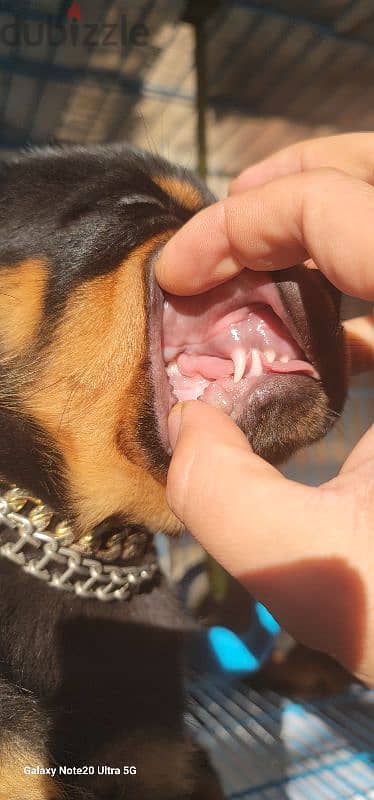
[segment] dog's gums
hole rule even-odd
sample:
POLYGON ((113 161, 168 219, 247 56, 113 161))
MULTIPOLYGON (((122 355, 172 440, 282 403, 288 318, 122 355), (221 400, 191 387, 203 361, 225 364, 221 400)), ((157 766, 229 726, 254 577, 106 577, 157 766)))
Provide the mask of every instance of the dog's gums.
POLYGON ((241 274, 227 283, 201 295, 192 297, 179 297, 165 294, 163 316, 163 357, 170 386, 172 403, 198 398, 218 407, 235 417, 239 408, 246 404, 252 391, 273 374, 291 374, 299 373, 319 380, 318 370, 309 361, 297 339, 297 333, 276 285, 269 275, 244 270, 241 274))

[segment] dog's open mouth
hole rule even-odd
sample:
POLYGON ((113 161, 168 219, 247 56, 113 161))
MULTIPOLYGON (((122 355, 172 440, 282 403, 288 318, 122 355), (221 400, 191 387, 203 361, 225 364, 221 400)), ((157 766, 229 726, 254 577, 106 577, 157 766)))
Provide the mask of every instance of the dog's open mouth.
POLYGON ((308 270, 301 265, 269 273, 257 273, 245 269, 234 279, 201 295, 185 297, 163 294, 154 279, 150 283, 149 350, 155 418, 160 442, 166 454, 170 455, 167 420, 170 408, 180 400, 199 399, 228 413, 244 433, 255 452, 273 464, 281 463, 299 449, 319 439, 325 435, 342 409, 346 392, 345 346, 343 330, 339 320, 339 296, 318 270, 308 270))
POLYGON ((165 295, 162 326, 163 338, 163 356, 171 393, 171 402, 193 399, 200 399, 221 408, 236 417, 248 402, 250 396, 267 378, 276 374, 288 375, 303 374, 319 380, 319 374, 303 350, 290 316, 275 283, 266 275, 244 270, 237 278, 202 295, 187 298, 165 295))

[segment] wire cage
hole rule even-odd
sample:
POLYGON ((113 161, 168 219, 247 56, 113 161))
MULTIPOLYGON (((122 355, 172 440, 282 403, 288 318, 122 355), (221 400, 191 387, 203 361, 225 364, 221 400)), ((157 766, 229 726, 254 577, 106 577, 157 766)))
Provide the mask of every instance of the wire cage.
POLYGON ((374 799, 374 691, 355 686, 347 693, 316 702, 297 703, 272 691, 258 692, 242 683, 230 684, 200 676, 188 681, 189 705, 187 724, 198 741, 210 754, 210 758, 220 777, 227 800, 313 800, 374 799))

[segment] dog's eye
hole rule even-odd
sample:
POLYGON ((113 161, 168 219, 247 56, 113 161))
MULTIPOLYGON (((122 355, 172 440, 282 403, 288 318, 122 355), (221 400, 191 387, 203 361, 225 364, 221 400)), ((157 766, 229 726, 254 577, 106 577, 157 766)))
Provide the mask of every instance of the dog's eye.
POLYGON ((123 196, 119 201, 118 205, 122 206, 139 205, 150 205, 155 206, 164 210, 164 206, 161 200, 154 197, 148 195, 138 194, 132 194, 134 195, 123 196))
MULTIPOLYGON (((97 199, 92 199, 88 202, 81 203, 76 203, 74 207, 67 210, 62 217, 61 222, 64 227, 79 220, 101 212, 103 208, 113 207, 113 201, 112 197, 102 196, 97 199)), ((123 196, 114 203, 117 209, 125 207, 133 209, 133 214, 137 212, 141 212, 141 208, 145 206, 165 212, 165 207, 161 200, 150 195, 140 194, 131 194, 123 196)))

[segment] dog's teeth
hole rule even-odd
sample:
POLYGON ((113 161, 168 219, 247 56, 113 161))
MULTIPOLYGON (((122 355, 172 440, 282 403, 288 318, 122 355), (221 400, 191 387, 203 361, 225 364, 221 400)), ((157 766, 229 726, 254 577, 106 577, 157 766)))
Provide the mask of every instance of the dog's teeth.
POLYGON ((236 348, 232 354, 232 358, 234 366, 234 383, 238 383, 242 378, 245 372, 246 366, 246 362, 247 358, 246 351, 242 348, 236 348))
POLYGON ((274 350, 265 350, 264 353, 265 360, 269 363, 273 363, 275 360, 276 355, 274 350))
POLYGON ((172 362, 167 366, 166 371, 169 377, 176 376, 180 374, 178 366, 176 362, 172 362))
POLYGON ((249 375, 255 377, 260 376, 263 372, 261 357, 260 353, 258 349, 254 349, 251 351, 252 359, 251 366, 250 370, 249 375))
POLYGON ((283 363, 288 363, 290 360, 290 356, 285 354, 286 355, 282 355, 279 360, 283 363))

